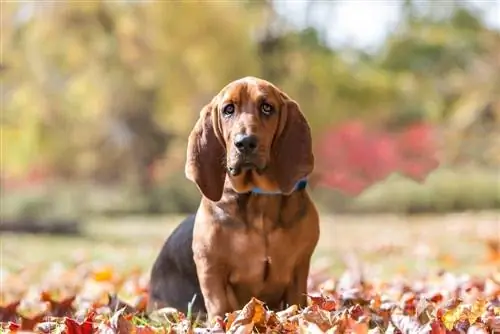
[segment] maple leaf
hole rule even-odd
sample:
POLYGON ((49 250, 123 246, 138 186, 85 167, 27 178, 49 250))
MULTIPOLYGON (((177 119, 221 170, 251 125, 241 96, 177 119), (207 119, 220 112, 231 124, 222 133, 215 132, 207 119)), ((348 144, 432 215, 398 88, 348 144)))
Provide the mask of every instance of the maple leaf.
POLYGON ((468 318, 468 320, 471 325, 476 323, 476 322, 486 310, 486 302, 484 299, 480 298, 475 301, 470 311, 468 318))
POLYGON ((403 295, 401 299, 402 303, 402 308, 405 314, 412 316, 416 314, 416 297, 414 293, 412 292, 408 292, 403 295))
POLYGON ((70 315, 74 310, 72 304, 75 300, 77 296, 70 296, 66 298, 59 300, 54 300, 50 294, 44 290, 41 294, 40 299, 45 302, 48 302, 50 305, 51 314, 54 316, 61 317, 70 315))
POLYGON ((20 300, 16 300, 18 301, 11 302, 11 303, 4 306, 0 306, 0 322, 16 321, 15 320, 15 319, 17 315, 17 309, 21 302, 20 300))
POLYGON ((21 325, 18 324, 14 322, 8 321, 10 322, 2 322, 2 324, 1 328, 10 331, 15 332, 21 329, 21 325))
POLYGON ((433 308, 430 302, 425 298, 420 298, 420 299, 417 304, 416 309, 416 313, 418 321, 422 324, 426 324, 431 320, 430 315, 433 309, 433 308))
POLYGON ((337 306, 337 302, 334 299, 325 297, 324 295, 316 296, 308 295, 309 298, 311 302, 311 305, 317 305, 322 309, 328 311, 332 311, 336 310, 337 306))
POLYGON ((431 329, 430 334, 446 334, 447 332, 447 331, 443 323, 440 321, 436 319, 435 319, 431 321, 430 326, 431 329))
POLYGON ((95 313, 92 309, 87 315, 84 320, 83 322, 79 322, 72 318, 68 317, 64 317, 64 324, 66 325, 68 332, 68 334, 92 334, 94 325, 93 326, 93 321, 95 314, 95 313))
POLYGON ((429 293, 428 300, 436 304, 442 302, 444 298, 443 294, 440 292, 434 292, 430 294, 429 293))
POLYGON ((20 329, 22 330, 29 331, 33 330, 38 323, 42 322, 45 316, 45 314, 40 314, 29 318, 22 315, 20 316, 21 320, 20 329))
POLYGON ((125 308, 121 308, 121 309, 115 312, 111 318, 110 317, 109 324, 110 328, 117 332, 118 333, 130 333, 135 332, 135 325, 130 321, 131 317, 132 316, 128 316, 128 317, 124 315, 125 308))
POLYGON ((265 325, 266 315, 266 311, 264 307, 264 303, 253 297, 242 309, 231 323, 228 322, 227 327, 228 325, 227 333, 251 333, 255 324, 261 326, 265 325))
POLYGON ((325 331, 331 327, 332 327, 332 320, 329 312, 322 309, 317 305, 311 305, 302 310, 301 314, 301 318, 307 321, 315 323, 321 330, 325 331))
POLYGON ((441 317, 443 322, 445 326, 448 330, 452 330, 454 328, 455 324, 460 318, 460 310, 457 306, 447 310, 443 313, 441 317))
POLYGON ((92 277, 95 281, 100 282, 107 282, 112 281, 115 276, 113 268, 110 266, 104 266, 94 270, 92 273, 92 277))
MULTIPOLYGON (((85 295, 89 290, 82 289, 75 295, 67 295, 68 290, 53 288, 43 290, 33 289, 34 295, 27 296, 23 301, 4 305, 1 310, 5 320, 0 323, 1 332, 28 331, 34 330, 40 333, 81 334, 94 333, 114 334, 119 332, 139 334, 166 333, 185 333, 189 334, 214 333, 265 333, 288 334, 304 332, 325 333, 405 333, 454 334, 465 333, 480 334, 500 331, 500 291, 499 276, 493 275, 484 278, 474 277, 459 277, 446 272, 430 280, 420 281, 416 284, 401 283, 388 281, 374 284, 369 281, 349 278, 335 279, 326 275, 310 287, 308 295, 309 306, 302 310, 293 305, 279 312, 267 311, 262 301, 254 298, 242 309, 226 314, 226 323, 221 317, 212 329, 201 323, 194 323, 177 309, 167 308, 155 311, 146 319, 139 315, 147 288, 130 281, 137 278, 127 279, 121 290, 116 287, 124 280, 115 276, 112 283, 106 281, 89 287, 100 293, 107 292, 105 300, 97 303, 85 295), (323 282, 331 282, 327 293, 321 289, 323 282), (118 298, 117 290, 127 297, 127 303, 118 298)), ((80 275, 86 279, 96 284, 93 276, 83 270, 80 275)))

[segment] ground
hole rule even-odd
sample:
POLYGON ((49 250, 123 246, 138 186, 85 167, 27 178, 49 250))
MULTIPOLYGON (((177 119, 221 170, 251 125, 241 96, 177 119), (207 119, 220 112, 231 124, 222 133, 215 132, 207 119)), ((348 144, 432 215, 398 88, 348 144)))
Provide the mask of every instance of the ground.
MULTIPOLYGON (((500 211, 429 216, 368 215, 364 216, 323 216, 321 220, 321 238, 313 259, 310 281, 311 293, 317 294, 323 288, 323 297, 311 297, 309 306, 302 310, 293 307, 282 313, 273 314, 265 310, 258 300, 251 300, 241 312, 235 312, 214 327, 222 328, 219 333, 231 332, 248 333, 273 330, 280 333, 295 333, 301 328, 320 333, 344 333, 346 329, 354 333, 413 332, 437 334, 455 333, 459 330, 475 329, 477 334, 500 330, 500 277, 497 272, 500 261, 500 211), (394 279, 402 275, 410 279, 404 284, 394 279), (346 275, 364 272, 364 279, 360 280, 358 275, 346 275), (470 275, 465 280, 461 274, 470 275)), ((148 272, 165 239, 183 217, 162 217, 148 218, 130 217, 126 219, 93 219, 86 222, 83 237, 64 237, 2 234, 1 238, 0 331, 17 328, 44 333, 109 333, 122 332, 151 333, 201 333, 207 324, 194 325, 191 318, 169 313, 146 318, 140 313, 144 308, 148 272), (118 312, 123 301, 132 307, 118 312), (118 300, 111 296, 117 292, 118 300)))
MULTIPOLYGON (((389 278, 397 273, 415 274, 422 270, 434 270, 443 269, 458 272, 485 274, 495 269, 494 262, 489 261, 494 254, 496 240, 500 241, 500 212, 486 212, 484 213, 461 213, 438 216, 418 216, 414 217, 387 215, 345 216, 346 215, 326 216, 321 217, 321 239, 314 255, 313 268, 329 266, 331 274, 339 274, 346 269, 346 258, 349 264, 353 256, 361 260, 366 270, 389 278)), ((150 268, 165 239, 182 217, 171 216, 153 218, 135 217, 108 219, 92 219, 85 224, 83 237, 66 237, 27 235, 1 235, 2 267, 10 271, 26 267, 43 270, 55 262, 70 263, 77 260, 99 261, 123 269, 137 267, 146 270, 150 268)))

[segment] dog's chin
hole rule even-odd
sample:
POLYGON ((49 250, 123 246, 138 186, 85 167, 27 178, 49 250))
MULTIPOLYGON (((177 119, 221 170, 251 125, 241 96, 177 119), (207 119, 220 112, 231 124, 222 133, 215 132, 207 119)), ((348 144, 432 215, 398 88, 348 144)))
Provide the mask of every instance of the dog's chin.
POLYGON ((254 171, 258 174, 261 175, 265 172, 266 166, 267 165, 250 162, 246 162, 242 163, 236 163, 228 166, 227 169, 227 173, 232 177, 236 177, 246 173, 250 171, 254 171))

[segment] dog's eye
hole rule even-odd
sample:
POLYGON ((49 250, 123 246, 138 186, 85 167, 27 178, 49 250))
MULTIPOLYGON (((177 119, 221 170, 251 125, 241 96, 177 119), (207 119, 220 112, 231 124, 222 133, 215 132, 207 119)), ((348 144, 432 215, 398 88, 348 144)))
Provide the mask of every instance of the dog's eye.
POLYGON ((225 116, 229 116, 233 114, 235 110, 235 108, 234 104, 227 104, 223 109, 223 113, 225 116))
POLYGON ((261 106, 261 111, 266 115, 270 115, 273 111, 274 110, 272 106, 271 105, 267 103, 263 103, 261 106))

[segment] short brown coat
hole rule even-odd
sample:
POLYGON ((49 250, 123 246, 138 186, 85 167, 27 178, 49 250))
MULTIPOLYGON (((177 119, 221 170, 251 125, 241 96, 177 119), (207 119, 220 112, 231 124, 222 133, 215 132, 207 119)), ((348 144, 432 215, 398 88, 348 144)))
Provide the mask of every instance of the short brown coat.
POLYGON ((166 242, 152 269, 150 307, 171 306, 185 310, 193 292, 198 292, 198 311, 207 312, 210 319, 239 309, 253 297, 259 298, 274 310, 293 304, 305 305, 310 261, 319 237, 319 222, 318 213, 306 189, 295 189, 297 182, 311 174, 314 166, 310 128, 298 104, 271 83, 254 77, 246 77, 230 83, 203 108, 189 138, 186 165, 186 176, 197 185, 203 196, 195 216, 185 220, 166 242), (233 176, 226 170, 241 158, 233 144, 235 134, 250 133, 258 138, 256 165, 264 167, 233 176), (260 112, 263 101, 273 107, 273 113, 265 116, 260 112), (222 111, 229 102, 236 107, 233 115, 223 115, 222 111), (254 188, 277 194, 266 194, 251 192, 254 188), (187 264, 179 260, 180 255, 184 260, 192 257, 193 261, 187 264), (187 244, 192 245, 189 251, 178 247, 187 244))

